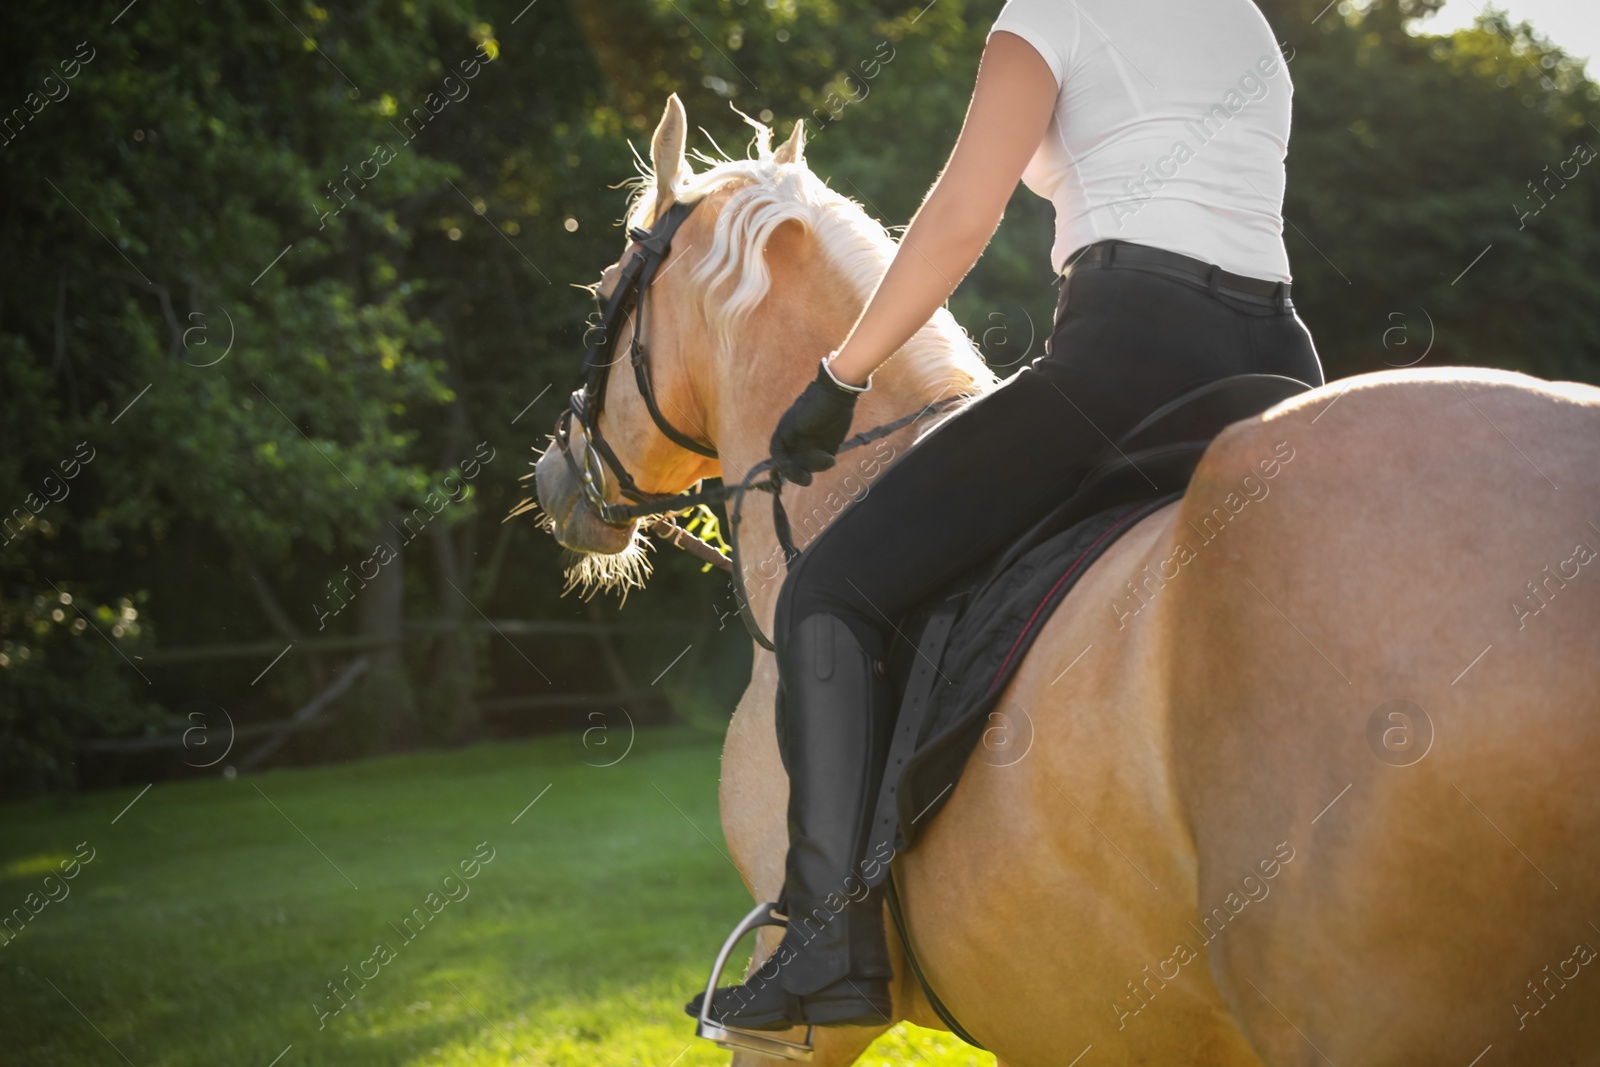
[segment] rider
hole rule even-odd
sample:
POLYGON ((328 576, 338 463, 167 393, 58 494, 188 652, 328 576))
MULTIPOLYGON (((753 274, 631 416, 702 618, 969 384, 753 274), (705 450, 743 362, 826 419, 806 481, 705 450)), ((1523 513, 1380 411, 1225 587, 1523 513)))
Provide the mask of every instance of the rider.
POLYGON ((1322 371, 1310 335, 1288 300, 1289 271, 1281 217, 1292 88, 1285 60, 1263 15, 1247 0, 1008 0, 990 32, 960 137, 881 282, 848 336, 782 418, 771 442, 781 476, 802 485, 831 465, 873 372, 925 324, 980 257, 1019 178, 1056 208, 1053 268, 1063 276, 1052 337, 1042 356, 932 431, 794 561, 779 597, 774 628, 779 672, 778 739, 790 780, 784 938, 768 966, 741 986, 717 991, 712 1013, 722 1024, 757 1029, 888 1023, 893 971, 885 943, 881 890, 864 891, 861 857, 894 713, 881 667, 895 620, 1072 492, 1104 449, 1154 408, 1201 384, 1237 373, 1269 373, 1321 385, 1322 371))

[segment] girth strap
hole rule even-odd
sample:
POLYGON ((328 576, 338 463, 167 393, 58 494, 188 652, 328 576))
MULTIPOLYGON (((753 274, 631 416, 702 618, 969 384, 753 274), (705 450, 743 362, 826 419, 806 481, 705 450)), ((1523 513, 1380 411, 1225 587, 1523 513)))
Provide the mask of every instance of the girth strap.
POLYGON ((934 990, 920 964, 913 947, 894 879, 891 875, 885 884, 888 908, 900 940, 906 961, 931 1007, 953 1034, 968 1044, 980 1050, 988 1050, 964 1028, 934 990))

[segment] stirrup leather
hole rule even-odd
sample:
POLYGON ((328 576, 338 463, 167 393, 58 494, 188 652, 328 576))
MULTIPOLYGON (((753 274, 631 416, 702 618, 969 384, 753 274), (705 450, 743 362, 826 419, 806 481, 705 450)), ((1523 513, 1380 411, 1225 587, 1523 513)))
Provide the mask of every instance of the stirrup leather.
POLYGON ((713 999, 726 964, 740 940, 749 932, 763 926, 787 926, 787 919, 780 916, 775 903, 759 903, 733 929, 723 944, 715 960, 707 985, 696 1028, 696 1036, 713 1041, 723 1048, 743 1050, 794 1061, 808 1062, 812 1061, 814 1026, 808 1026, 803 1042, 795 1042, 773 1036, 768 1032, 755 1031, 719 1024, 711 1018, 713 999))

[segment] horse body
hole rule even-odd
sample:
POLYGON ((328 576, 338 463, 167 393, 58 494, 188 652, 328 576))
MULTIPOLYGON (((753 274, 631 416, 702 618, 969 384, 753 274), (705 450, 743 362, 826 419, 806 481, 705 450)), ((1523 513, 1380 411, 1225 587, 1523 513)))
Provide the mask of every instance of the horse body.
POLYGON ((1600 537, 1584 516, 1600 496, 1600 392, 1490 371, 1376 374, 1322 390, 1231 429, 1210 450, 1184 500, 1148 519, 1096 563, 1047 627, 1005 698, 1032 718, 1033 749, 1009 767, 975 755, 950 801, 903 863, 912 936, 941 998, 1008 1063, 1061 1063, 1092 1044, 1099 1062, 1213 1064, 1467 1063, 1490 1045, 1503 1063, 1598 1062, 1600 1019, 1578 984, 1599 937, 1600 853, 1586 845, 1600 825, 1593 771, 1600 733, 1593 697, 1600 640, 1600 589, 1571 576, 1600 537), (1374 741, 1369 720, 1396 699, 1415 706, 1383 724, 1374 741), (1524 581, 1543 577, 1555 573, 1539 616, 1524 581), (1269 482, 1259 472, 1286 444, 1294 451, 1269 482), (1244 484, 1271 490, 1245 504, 1244 484))
MULTIPOLYGON (((1597 1063, 1600 925, 1600 793, 1592 785, 1600 732, 1595 706, 1600 595, 1600 391, 1483 370, 1372 375, 1322 388, 1227 430, 1208 451, 1185 497, 1141 522, 1096 561, 1045 627, 1000 704, 1009 722, 1025 724, 1026 754, 977 749, 949 801, 896 866, 911 936, 934 987, 966 1026, 1007 1064, 1190 1064, 1196 1067, 1368 1063, 1597 1063)), ((772 425, 865 303, 862 281, 809 225, 778 220, 745 241, 767 275, 742 316, 718 320, 696 268, 672 274, 673 262, 715 260, 725 248, 736 182, 714 189, 680 232, 647 316, 659 391, 681 425, 702 427, 732 475, 764 458, 772 425)), ((753 898, 774 900, 783 882, 787 784, 775 744, 773 657, 759 653, 726 739, 720 791, 724 836, 753 898)), ((920 363, 902 354, 883 367, 857 413, 856 430, 890 420, 957 388, 988 384, 944 312, 920 340, 920 363)), ((664 493, 717 470, 656 434, 631 390, 614 388, 607 432, 618 451, 664 493)), ((913 442, 907 429, 785 495, 802 546, 913 442)), ((619 532, 597 528, 552 452, 538 464, 539 497, 561 542, 583 551, 617 552, 619 532)), ((751 610, 768 629, 783 570, 765 509, 751 506, 739 535, 751 610)), ((683 185, 681 108, 672 100, 655 139, 656 208, 683 185)), ((818 1030, 815 1064, 848 1065, 881 1030, 818 1030)), ((895 1015, 929 1027, 941 1025, 901 966, 895 1015)), ((800 168, 798 135, 763 163, 800 168)), ((764 929, 757 961, 778 939, 764 929)))

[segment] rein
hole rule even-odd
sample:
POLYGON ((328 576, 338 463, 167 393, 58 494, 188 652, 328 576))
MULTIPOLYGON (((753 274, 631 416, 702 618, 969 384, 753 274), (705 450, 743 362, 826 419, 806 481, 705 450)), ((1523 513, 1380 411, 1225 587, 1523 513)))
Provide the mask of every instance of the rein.
MULTIPOLYGON (((713 491, 724 490, 723 499, 734 498, 734 504, 729 513, 730 574, 741 618, 751 637, 766 650, 775 652, 775 644, 760 630, 744 586, 744 574, 740 562, 738 533, 742 520, 742 509, 745 495, 750 489, 772 492, 772 513, 774 529, 786 569, 799 553, 793 541, 791 526, 781 500, 782 480, 770 458, 755 464, 743 482, 733 486, 716 487, 713 491), (758 480, 765 474, 767 480, 758 480)), ((836 455, 858 448, 887 436, 919 420, 947 409, 966 398, 958 396, 935 401, 914 412, 850 437, 840 445, 836 455)))
MULTIPOLYGON (((638 389, 657 428, 672 442, 696 454, 715 459, 717 449, 682 432, 665 417, 656 400, 646 344, 641 339, 645 294, 670 250, 672 237, 696 205, 676 201, 650 229, 634 228, 628 233, 639 249, 623 268, 617 285, 603 307, 599 336, 588 343, 583 363, 584 385, 574 392, 556 424, 555 442, 581 486, 585 499, 604 523, 620 526, 639 520, 652 519, 651 531, 700 558, 729 569, 742 621, 755 642, 771 652, 776 648, 757 623, 745 592, 738 537, 745 495, 752 491, 772 493, 774 528, 786 568, 798 553, 781 496, 783 481, 770 457, 754 465, 741 482, 687 490, 677 494, 651 494, 641 490, 598 428, 610 371, 615 362, 616 335, 628 315, 633 313, 633 328, 628 350, 638 389), (729 555, 725 557, 715 546, 671 522, 670 517, 702 506, 730 502, 729 555), (585 447, 581 463, 573 453, 570 429, 574 420, 584 429, 585 447), (633 503, 607 501, 606 466, 615 474, 619 493, 633 503)), ((836 454, 864 446, 965 400, 957 395, 935 401, 914 412, 846 439, 836 454)))

